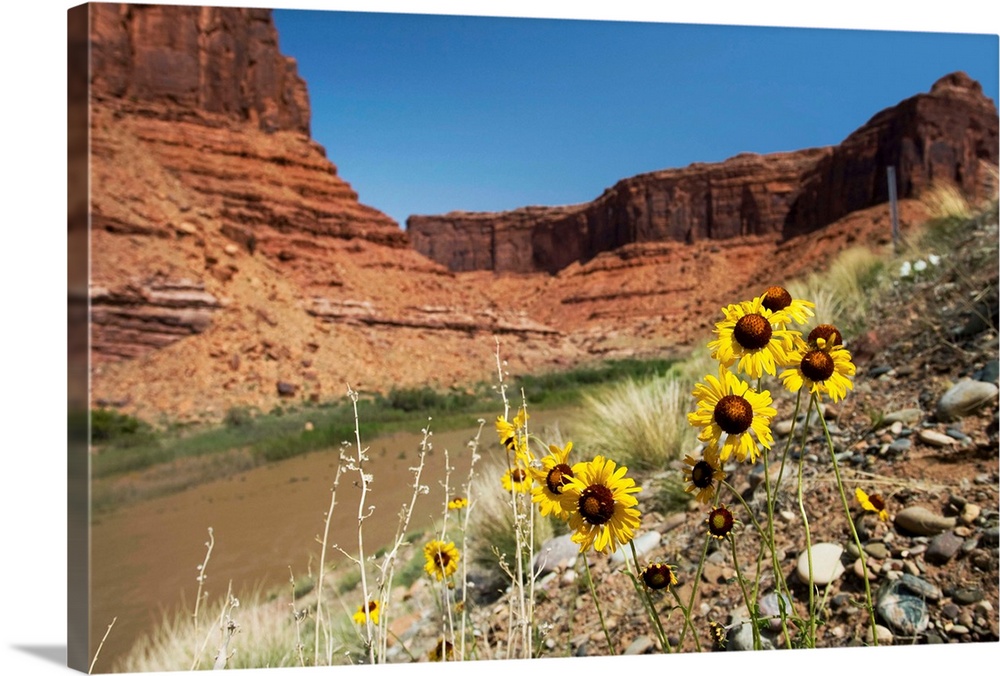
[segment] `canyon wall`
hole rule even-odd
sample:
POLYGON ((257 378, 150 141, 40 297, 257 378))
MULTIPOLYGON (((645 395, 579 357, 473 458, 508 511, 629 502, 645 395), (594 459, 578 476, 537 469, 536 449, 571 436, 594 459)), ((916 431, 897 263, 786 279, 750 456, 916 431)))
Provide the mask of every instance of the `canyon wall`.
POLYGON ((985 165, 997 166, 998 119, 996 105, 982 94, 981 86, 963 73, 949 74, 934 84, 929 93, 919 94, 881 112, 836 147, 763 155, 741 154, 722 162, 647 173, 622 180, 591 202, 574 206, 524 208, 500 213, 453 212, 441 215, 411 215, 406 228, 416 249, 454 271, 489 270, 496 272, 555 272, 578 260, 583 261, 626 244, 657 241, 691 242, 773 233, 788 237, 814 231, 850 213, 888 201, 887 167, 895 166, 899 198, 915 197, 936 181, 952 182, 972 199, 987 195, 989 176, 985 165))

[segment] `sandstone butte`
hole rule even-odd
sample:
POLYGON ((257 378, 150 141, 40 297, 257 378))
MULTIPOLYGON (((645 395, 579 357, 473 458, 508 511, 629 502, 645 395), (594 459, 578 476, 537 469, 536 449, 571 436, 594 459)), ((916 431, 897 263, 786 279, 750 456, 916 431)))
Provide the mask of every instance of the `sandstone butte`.
MULTIPOLYGON (((70 48, 90 52, 91 71, 70 84, 90 116, 89 133, 70 135, 70 170, 90 192, 70 201, 69 254, 91 245, 90 278, 70 273, 70 316, 91 300, 90 405, 113 406, 156 424, 173 420, 216 421, 235 405, 269 410, 279 403, 340 399, 349 385, 362 392, 404 386, 465 387, 495 378, 496 339, 511 374, 560 368, 606 357, 679 356, 708 337, 720 305, 755 295, 764 287, 819 268, 848 246, 884 247, 890 238, 885 167, 893 164, 899 176, 900 222, 904 233, 925 215, 918 196, 936 180, 950 180, 975 199, 991 189, 987 167, 997 165, 997 106, 962 72, 944 76, 929 90, 877 114, 838 146, 769 155, 741 154, 723 162, 659 171, 623 179, 587 205, 521 208, 510 212, 411 216, 406 231, 379 210, 363 204, 310 134, 309 94, 293 59, 282 55, 269 9, 90 4, 82 39, 70 48)), ((87 346, 70 342, 71 358, 87 346)))

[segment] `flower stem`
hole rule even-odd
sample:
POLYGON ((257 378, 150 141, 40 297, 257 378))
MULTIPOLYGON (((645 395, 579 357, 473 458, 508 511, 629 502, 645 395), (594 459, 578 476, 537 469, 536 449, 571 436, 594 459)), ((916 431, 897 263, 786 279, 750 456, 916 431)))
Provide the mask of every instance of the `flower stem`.
POLYGON ((655 610, 654 604, 644 583, 638 581, 639 571, 639 566, 636 549, 635 550, 634 541, 630 540, 629 543, 636 571, 636 575, 632 575, 633 583, 650 618, 662 648, 665 653, 671 653, 670 647, 660 620, 655 610))
MULTIPOLYGON (((843 484, 833 443, 829 430, 824 418, 821 414, 820 417, 835 473, 837 485, 853 539, 858 549, 862 567, 862 577, 865 589, 867 607, 871 623, 873 644, 878 647, 878 642, 876 626, 876 621, 868 576, 868 570, 864 552, 856 528, 853 517, 851 516, 849 504, 843 484)), ((817 411, 819 411, 819 400, 814 393, 813 398, 817 411)))
POLYGON ((732 556, 737 579, 743 594, 745 604, 750 616, 753 635, 754 650, 762 650, 759 625, 757 623, 757 617, 756 604, 752 603, 747 589, 745 581, 739 567, 735 539, 731 532, 726 536, 731 545, 732 556))
POLYGON ((584 563, 584 568, 586 573, 589 589, 597 610, 600 622, 607 641, 610 654, 615 656, 616 652, 604 619, 600 604, 597 597, 596 591, 590 571, 589 563, 586 559, 586 552, 583 553, 584 563))
POLYGON ((809 578, 808 591, 808 613, 807 636, 807 647, 815 647, 816 618, 813 564, 811 548, 811 532, 809 526, 808 516, 805 508, 803 492, 803 464, 806 448, 807 435, 812 409, 811 407, 807 409, 805 423, 803 427, 801 446, 798 464, 797 491, 797 499, 800 512, 803 522, 809 578))
POLYGON ((694 627, 690 618, 690 611, 682 604, 677 590, 671 586, 670 591, 682 611, 685 621, 685 626, 690 627, 695 644, 697 652, 701 652, 701 647, 697 632, 694 627))

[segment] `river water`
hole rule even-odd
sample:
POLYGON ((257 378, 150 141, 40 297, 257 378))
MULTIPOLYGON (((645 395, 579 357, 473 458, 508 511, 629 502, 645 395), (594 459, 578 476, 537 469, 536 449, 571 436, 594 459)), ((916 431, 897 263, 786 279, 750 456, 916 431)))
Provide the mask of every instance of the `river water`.
MULTIPOLYGON (((116 669, 115 662, 141 635, 157 629, 166 614, 193 609, 198 587, 198 566, 205 560, 209 527, 215 535, 204 588, 210 603, 224 597, 230 580, 236 597, 256 588, 271 589, 283 586, 288 590, 290 572, 298 577, 317 572, 325 518, 336 472, 338 449, 331 449, 273 463, 227 478, 204 483, 178 494, 152 499, 95 518, 91 530, 91 656, 97 648, 109 623, 117 618, 101 651, 95 673, 116 669)), ((417 464, 422 433, 396 433, 369 441, 369 471, 374 475, 367 501, 376 511, 364 524, 365 549, 369 554, 392 541, 399 526, 398 514, 412 494, 413 474, 409 469, 417 464)), ((468 444, 478 429, 433 433, 421 480, 431 491, 418 498, 409 530, 427 526, 442 514, 444 496, 445 450, 453 470, 449 479, 453 496, 467 479, 471 454, 468 444)), ((357 551, 359 490, 355 473, 341 476, 328 541, 352 553, 357 551)), ((483 455, 498 445, 491 420, 483 426, 480 449, 483 455)), ((557 419, 557 411, 532 414, 533 426, 557 419)), ((344 555, 330 549, 326 562, 347 564, 344 555)))

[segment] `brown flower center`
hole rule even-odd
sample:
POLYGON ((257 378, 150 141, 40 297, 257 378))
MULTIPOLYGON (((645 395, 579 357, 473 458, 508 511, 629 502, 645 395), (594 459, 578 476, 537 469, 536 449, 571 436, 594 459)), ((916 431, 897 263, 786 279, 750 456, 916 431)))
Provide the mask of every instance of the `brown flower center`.
POLYGON ((561 494, 563 486, 567 485, 574 474, 568 465, 561 463, 551 469, 546 477, 546 484, 550 492, 557 494, 561 494))
POLYGON ((700 460, 692 467, 691 474, 691 481, 694 486, 701 489, 706 488, 713 485, 714 477, 714 469, 711 464, 704 460, 700 460))
POLYGON ((869 495, 869 501, 876 510, 880 512, 885 509, 886 505, 885 501, 877 494, 869 495))
POLYGON ((764 294, 763 307, 773 312, 779 311, 787 307, 791 304, 792 300, 790 293, 782 287, 778 286, 769 286, 764 294))
POLYGON ((814 382, 824 382, 834 373, 835 367, 833 358, 826 352, 822 350, 814 350, 805 354, 802 358, 800 368, 803 375, 810 380, 814 382))
POLYGON ((510 477, 512 482, 517 483, 521 483, 526 479, 527 475, 525 470, 520 468, 516 468, 511 471, 510 477))
POLYGON ((602 525, 610 520, 614 514, 615 503, 612 491, 604 485, 598 484, 589 486, 582 491, 578 503, 580 514, 592 525, 602 525))
POLYGON ((756 350, 765 347, 772 337, 772 328, 769 322, 759 314, 749 314, 742 317, 736 322, 733 332, 734 337, 741 347, 748 350, 756 350))
POLYGON ((660 563, 651 563, 642 571, 642 577, 645 584, 650 588, 656 590, 667 588, 671 583, 676 581, 670 566, 660 563))
POLYGON ((725 506, 720 506, 711 511, 708 518, 708 526, 710 534, 716 537, 724 537, 731 531, 734 521, 732 513, 725 506))
POLYGON ((828 346, 835 345, 842 345, 842 337, 839 331, 835 326, 828 324, 820 324, 811 331, 808 336, 809 344, 816 345, 817 338, 823 338, 828 346))
POLYGON ((369 614, 370 614, 376 610, 378 605, 376 600, 375 602, 374 600, 369 602, 368 607, 369 614))
POLYGON ((722 397, 716 405, 714 411, 714 419, 721 429, 728 434, 740 434, 744 432, 750 427, 753 417, 753 406, 742 396, 730 394, 722 397))
POLYGON ((442 571, 446 570, 448 565, 451 561, 451 555, 447 551, 443 550, 438 550, 435 555, 435 560, 439 567, 442 571))

